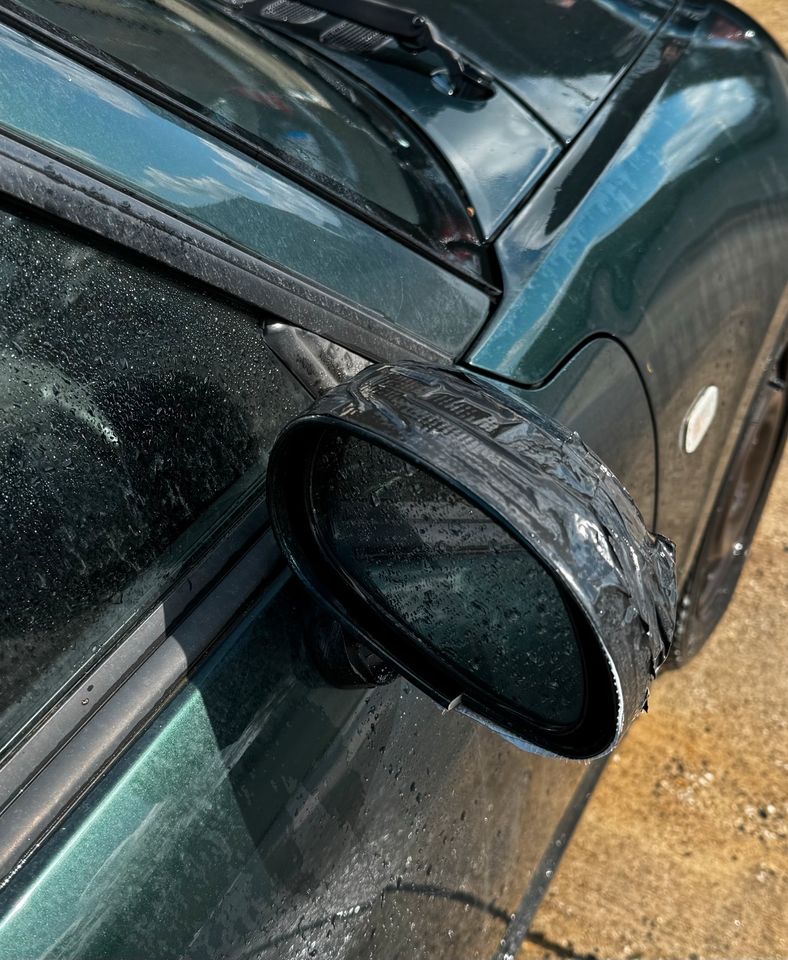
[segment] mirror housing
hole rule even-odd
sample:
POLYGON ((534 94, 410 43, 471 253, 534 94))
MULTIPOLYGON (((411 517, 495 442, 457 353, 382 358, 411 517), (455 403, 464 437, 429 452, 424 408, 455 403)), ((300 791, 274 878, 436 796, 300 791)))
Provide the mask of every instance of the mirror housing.
POLYGON ((458 709, 528 750, 575 759, 594 758, 612 750, 647 702, 649 685, 667 656, 675 625, 677 596, 673 544, 650 533, 623 485, 582 441, 536 409, 506 395, 473 374, 453 368, 402 364, 372 366, 324 395, 283 429, 269 457, 267 497, 274 531, 293 570, 338 619, 391 666, 443 706, 458 709), (511 598, 514 612, 500 612, 511 598), (450 577, 452 565, 463 575, 450 577))

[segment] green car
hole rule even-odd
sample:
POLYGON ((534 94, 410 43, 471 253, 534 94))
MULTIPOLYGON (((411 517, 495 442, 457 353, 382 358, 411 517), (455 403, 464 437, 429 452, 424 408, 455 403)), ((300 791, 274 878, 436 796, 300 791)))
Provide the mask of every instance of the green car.
POLYGON ((244 958, 513 958, 606 760, 645 705, 657 671, 690 660, 711 633, 735 589, 785 438, 788 325, 788 63, 774 41, 723 0, 419 0, 417 12, 369 0, 9 0, 0 7, 0 780, 0 957, 10 960, 146 960, 244 958))

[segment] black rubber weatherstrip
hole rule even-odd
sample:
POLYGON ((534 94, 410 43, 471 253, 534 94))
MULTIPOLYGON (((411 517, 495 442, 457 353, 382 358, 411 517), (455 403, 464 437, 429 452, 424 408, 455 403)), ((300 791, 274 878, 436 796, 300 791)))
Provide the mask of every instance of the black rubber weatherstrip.
POLYGON ((251 255, 205 230, 116 188, 73 165, 66 164, 39 149, 0 131, 0 193, 48 214, 169 267, 264 311, 272 319, 282 320, 328 338, 371 359, 418 359, 438 361, 450 359, 447 354, 392 326, 380 313, 360 306, 295 273, 281 269, 258 256, 251 255))
POLYGON ((247 535, 249 523, 258 526, 265 513, 259 504, 222 543, 190 574, 183 587, 187 594, 224 563, 231 563, 201 594, 198 601, 184 606, 176 588, 106 660, 84 678, 72 694, 5 763, 0 772, 0 890, 120 754, 183 687, 188 678, 218 642, 289 578, 270 529, 262 529, 236 560, 237 540, 247 535))

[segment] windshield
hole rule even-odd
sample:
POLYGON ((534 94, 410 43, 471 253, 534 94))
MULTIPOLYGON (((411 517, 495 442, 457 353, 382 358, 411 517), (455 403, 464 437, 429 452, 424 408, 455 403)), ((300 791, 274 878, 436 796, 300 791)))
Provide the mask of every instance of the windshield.
POLYGON ((24 0, 18 4, 125 66, 226 130, 239 134, 293 172, 328 190, 333 196, 426 245, 467 272, 480 273, 478 237, 470 212, 441 162, 414 130, 357 82, 305 48, 239 23, 199 5, 173 0, 24 0))

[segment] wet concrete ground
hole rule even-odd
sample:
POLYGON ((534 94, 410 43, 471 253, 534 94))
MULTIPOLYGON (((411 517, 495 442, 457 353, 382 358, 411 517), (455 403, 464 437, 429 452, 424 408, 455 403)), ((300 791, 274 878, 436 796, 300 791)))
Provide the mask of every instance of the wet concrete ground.
MULTIPOLYGON (((591 957, 600 960, 786 960, 788 953, 788 701, 788 452, 777 476, 750 556, 731 608, 702 653, 682 671, 666 673, 654 687, 649 714, 638 721, 605 772, 534 923, 520 960, 591 957)), ((788 47, 788 0, 752 0, 740 3, 788 47)))

